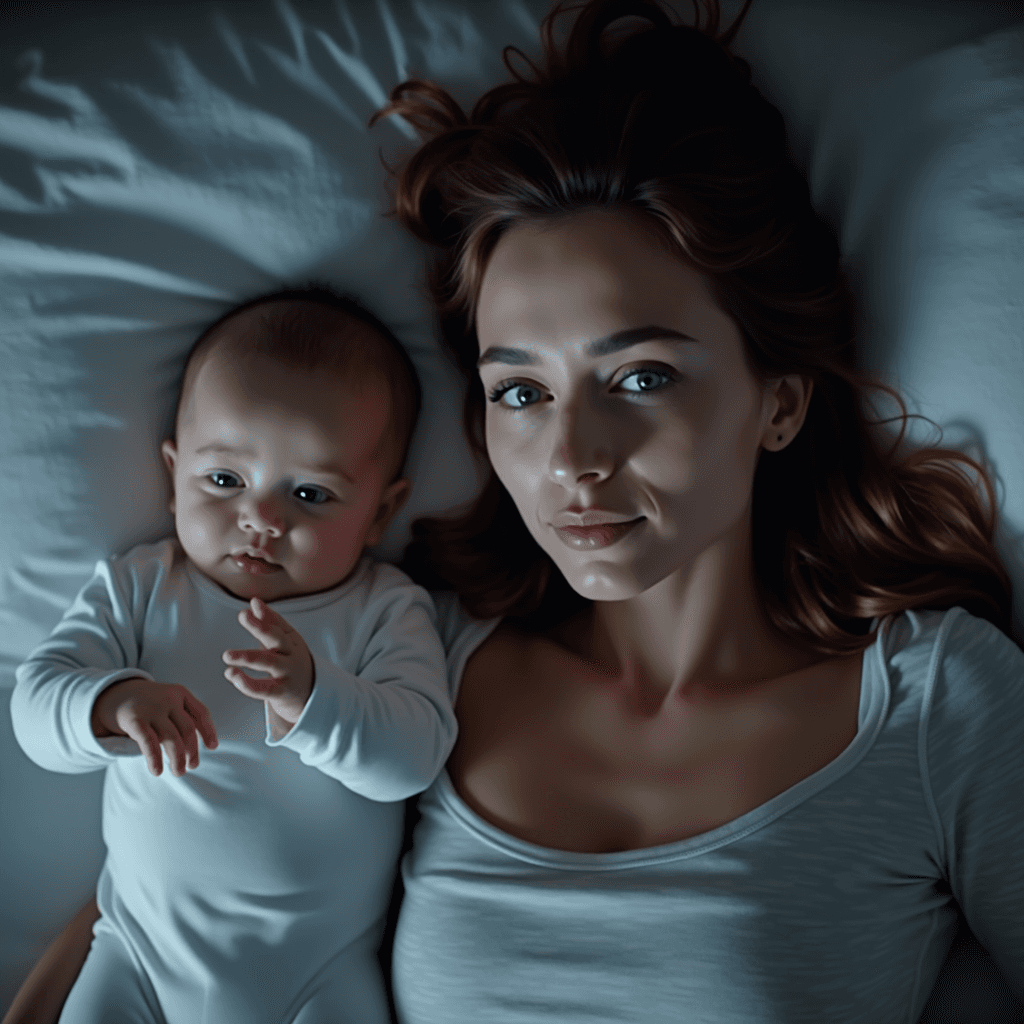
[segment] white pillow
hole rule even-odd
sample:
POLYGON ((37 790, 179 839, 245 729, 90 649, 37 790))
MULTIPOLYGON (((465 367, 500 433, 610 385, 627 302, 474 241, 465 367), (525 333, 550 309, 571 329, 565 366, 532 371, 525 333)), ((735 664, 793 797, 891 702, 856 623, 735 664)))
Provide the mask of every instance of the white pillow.
MULTIPOLYGON (((169 428, 176 381, 186 351, 203 326, 249 295, 316 278, 355 294, 388 323, 409 349, 424 384, 424 412, 410 458, 414 496, 377 550, 385 558, 400 554, 412 518, 469 498, 477 483, 461 433, 461 394, 456 373, 437 349, 419 249, 381 214, 387 203, 378 149, 392 162, 414 144, 394 119, 368 132, 365 123, 396 83, 413 73, 439 80, 466 104, 505 77, 500 48, 513 43, 535 57, 546 0, 342 0, 102 3, 17 6, 0 39, 0 686, 13 686, 13 668, 53 626, 100 556, 171 532, 167 485, 156 447, 169 428)), ((1020 30, 957 46, 1014 20, 997 1, 935 4, 756 0, 738 41, 764 91, 788 116, 796 157, 809 173, 815 200, 837 226, 865 307, 865 360, 901 386, 912 407, 945 424, 965 419, 978 429, 1002 481, 1007 527, 1018 532, 1024 516, 1020 214, 1023 68, 1020 30)), ((102 773, 66 777, 42 771, 24 757, 13 738, 4 699, 0 723, 2 886, 0 893, 0 1003, 5 1007, 43 946, 93 889, 104 852, 99 829, 102 773)), ((1018 594, 1024 589, 1020 556, 1014 568, 1018 594)))
MULTIPOLYGON (((820 127, 809 169, 814 204, 839 224, 842 251, 861 305, 861 360, 900 391, 910 410, 931 418, 944 430, 943 443, 989 460, 1001 510, 996 545, 1014 581, 1014 634, 1024 642, 1024 240, 1024 27, 1024 22, 927 57, 859 93, 845 95, 834 103, 820 127)), ((913 421, 910 433, 916 442, 937 443, 939 434, 923 421, 913 421)))
MULTIPOLYGON (((991 462, 1001 511, 996 544, 1014 582, 1014 634, 1024 643, 1024 251, 1024 16, 1009 4, 793 0, 755 1, 737 39, 736 51, 752 64, 756 85, 785 115, 794 156, 809 178, 814 205, 836 229, 859 306, 859 348, 862 363, 900 391, 909 411, 931 418, 944 430, 941 443, 991 462)), ((916 443, 940 443, 938 433, 923 421, 911 419, 907 435, 916 443)), ((887 397, 871 394, 880 414, 899 412, 887 397)))

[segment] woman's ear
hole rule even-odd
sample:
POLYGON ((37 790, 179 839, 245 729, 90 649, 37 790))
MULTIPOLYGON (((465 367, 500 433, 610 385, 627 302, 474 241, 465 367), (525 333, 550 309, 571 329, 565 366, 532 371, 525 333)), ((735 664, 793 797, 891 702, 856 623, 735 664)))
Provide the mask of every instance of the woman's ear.
POLYGON ((177 458, 176 443, 170 439, 165 439, 161 445, 161 454, 169 472, 171 487, 171 496, 169 504, 169 509, 173 515, 175 512, 175 470, 177 458))
POLYGON ((394 517, 408 498, 411 491, 412 483, 410 479, 402 477, 396 480, 386 487, 382 493, 374 519, 368 531, 364 541, 365 546, 372 547, 380 541, 394 517))
POLYGON ((808 376, 792 375, 777 379, 768 390, 774 405, 774 410, 767 428, 763 432, 762 447, 775 451, 787 446, 799 432, 806 417, 813 389, 813 380, 808 376))

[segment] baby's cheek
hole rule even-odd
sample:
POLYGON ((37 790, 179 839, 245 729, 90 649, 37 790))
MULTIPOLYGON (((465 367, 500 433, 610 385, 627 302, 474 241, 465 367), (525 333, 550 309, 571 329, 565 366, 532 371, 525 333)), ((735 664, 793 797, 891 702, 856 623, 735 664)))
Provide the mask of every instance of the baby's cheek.
POLYGON ((293 530, 291 540, 294 552, 301 557, 314 557, 322 551, 322 545, 316 531, 303 527, 293 530))
POLYGON ((176 527, 179 540, 187 550, 204 551, 215 545, 219 533, 217 519, 210 511, 200 506, 193 506, 182 509, 176 517, 176 527))
POLYGON ((325 568, 329 565, 335 565, 340 560, 347 564, 360 550, 359 535, 354 524, 347 522, 332 522, 317 524, 306 524, 293 528, 290 538, 293 554, 307 564, 314 564, 325 568))

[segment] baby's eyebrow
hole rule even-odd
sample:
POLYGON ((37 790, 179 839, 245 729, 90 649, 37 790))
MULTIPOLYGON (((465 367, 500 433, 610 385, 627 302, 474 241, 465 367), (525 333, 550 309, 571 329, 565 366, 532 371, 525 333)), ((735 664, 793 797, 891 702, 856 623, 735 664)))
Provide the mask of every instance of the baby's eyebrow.
MULTIPOLYGON (((652 340, 659 340, 700 344, 696 339, 677 330, 657 325, 648 325, 643 327, 626 329, 589 343, 584 351, 588 356, 595 357, 607 355, 652 340)), ((537 365, 538 359, 530 352, 523 349, 493 346, 483 352, 477 362, 477 368, 491 362, 500 362, 512 365, 537 365)))
POLYGON ((342 470, 338 467, 334 466, 307 466, 309 467, 301 467, 312 475, 323 476, 333 476, 343 480, 349 484, 354 486, 354 481, 342 470))
POLYGON ((208 444, 196 449, 195 454, 199 455, 211 452, 216 453, 232 455, 237 455, 250 456, 254 453, 249 449, 238 449, 218 444, 208 444))
MULTIPOLYGON (((339 467, 334 465, 311 465, 302 467, 303 471, 311 475, 326 476, 333 476, 343 480, 350 485, 354 486, 354 480, 339 467)), ((219 444, 208 444, 196 449, 195 455, 211 453, 247 457, 251 457, 255 454, 250 448, 235 448, 219 444)))

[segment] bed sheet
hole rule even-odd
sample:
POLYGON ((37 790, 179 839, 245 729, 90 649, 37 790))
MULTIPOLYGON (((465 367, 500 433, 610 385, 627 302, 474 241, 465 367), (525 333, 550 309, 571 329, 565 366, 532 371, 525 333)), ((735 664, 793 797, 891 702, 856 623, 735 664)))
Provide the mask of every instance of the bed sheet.
MULTIPOLYGON (((198 330, 244 297, 317 279, 359 296, 391 326, 410 351, 424 386, 424 413, 409 456, 414 495, 376 551, 387 559, 400 554, 412 519, 470 498, 479 481, 460 430, 458 377, 438 348, 422 277, 424 255, 383 212, 389 201, 380 157, 393 162, 414 145, 410 127, 393 118, 368 132, 366 122, 394 84, 413 73, 437 79, 465 103, 504 77, 500 47, 511 42, 533 56, 546 0, 234 0, 226 3, 117 1, 69 5, 9 4, 0 51, 0 687, 10 689, 15 665, 50 629, 101 556, 169 533, 168 488, 156 446, 168 429, 181 362, 198 330)), ((862 359, 945 430, 945 441, 989 460, 998 482, 1001 517, 998 544, 1015 580, 1015 632, 1024 637, 1024 18, 1020 3, 889 0, 756 0, 736 46, 754 67, 755 81, 786 116, 794 156, 808 174, 815 203, 835 226, 860 304, 862 359)), ((0 713, 0 1006, 5 1007, 40 950, 93 888, 103 854, 98 821, 102 775, 50 775, 28 761, 14 742, 5 695, 0 713)), ((927 1022, 1024 1020, 983 950, 964 934, 923 1018, 927 1022)), ((935 440, 929 429, 915 425, 912 437, 935 440)))

